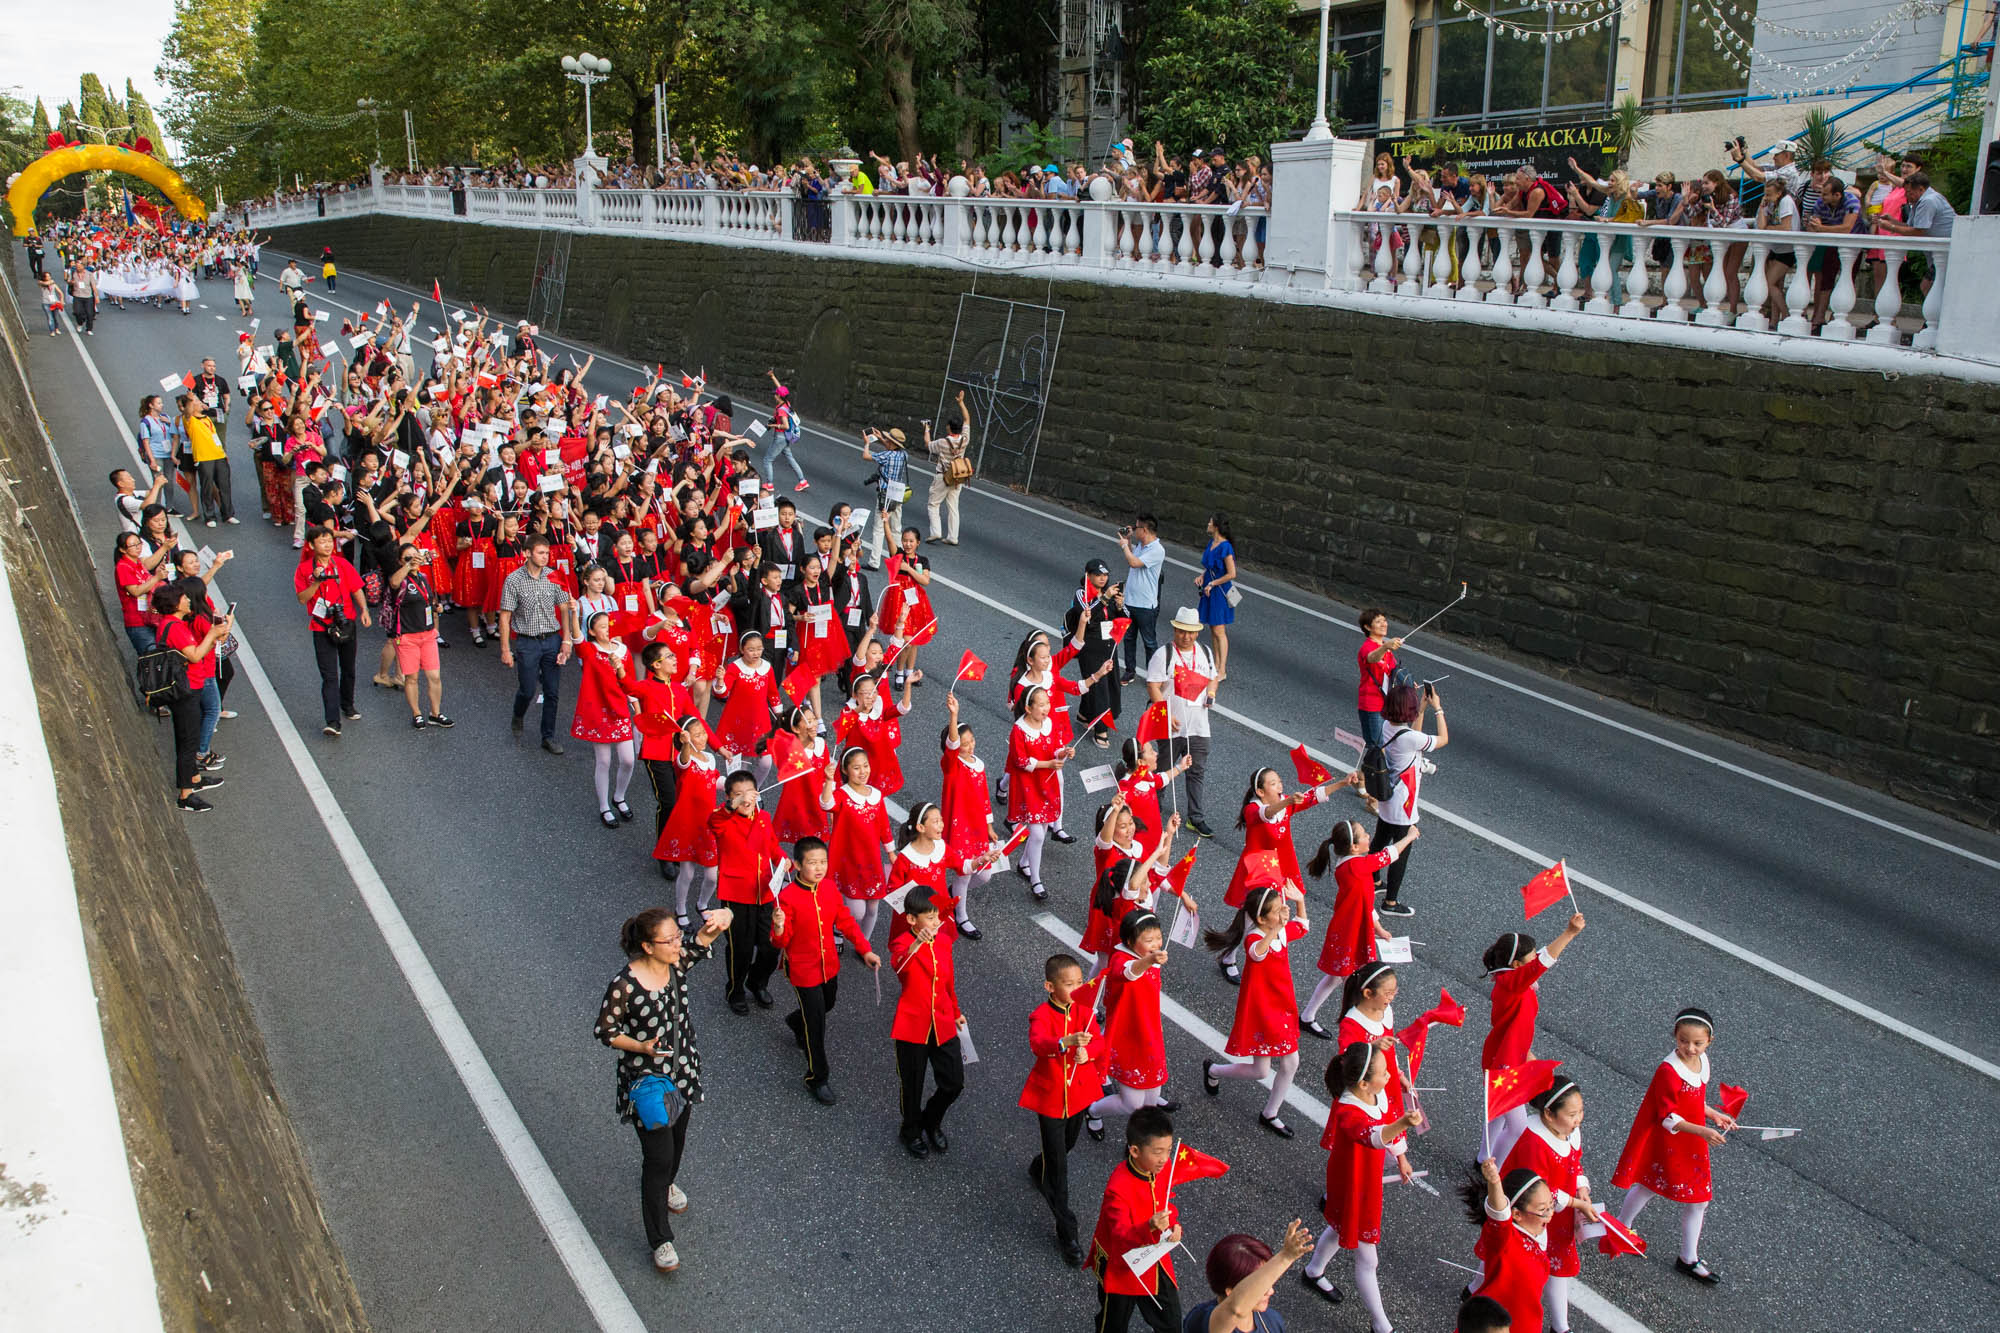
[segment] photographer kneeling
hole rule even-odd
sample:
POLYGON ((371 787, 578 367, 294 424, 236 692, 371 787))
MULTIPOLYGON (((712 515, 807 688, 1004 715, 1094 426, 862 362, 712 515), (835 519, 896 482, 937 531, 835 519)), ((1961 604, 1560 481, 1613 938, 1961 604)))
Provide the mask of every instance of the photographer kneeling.
POLYGON ((308 608, 316 663, 320 674, 325 722, 323 735, 339 737, 342 719, 355 720, 361 716, 355 708, 355 688, 357 641, 356 620, 363 626, 372 624, 359 574, 349 561, 335 553, 335 534, 329 527, 313 528, 307 542, 307 555, 294 575, 298 602, 308 608))

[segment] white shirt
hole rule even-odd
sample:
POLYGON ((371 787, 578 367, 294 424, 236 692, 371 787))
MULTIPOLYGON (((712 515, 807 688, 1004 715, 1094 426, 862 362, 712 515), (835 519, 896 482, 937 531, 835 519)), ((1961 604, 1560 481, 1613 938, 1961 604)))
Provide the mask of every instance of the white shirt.
POLYGON ((1391 796, 1380 803, 1379 814, 1385 823, 1405 827, 1417 825, 1420 818, 1419 791, 1422 775, 1417 759, 1421 754, 1435 747, 1435 737, 1417 730, 1405 728, 1392 734, 1383 747, 1385 764, 1392 783, 1391 796))
POLYGON ((1174 724, 1172 735, 1207 738, 1210 734, 1210 717, 1205 694, 1192 702, 1182 700, 1173 690, 1174 667, 1189 668, 1212 681, 1217 674, 1212 654, 1200 642, 1184 653, 1169 642, 1156 650, 1148 664, 1145 678, 1148 683, 1163 685, 1170 723, 1174 724))

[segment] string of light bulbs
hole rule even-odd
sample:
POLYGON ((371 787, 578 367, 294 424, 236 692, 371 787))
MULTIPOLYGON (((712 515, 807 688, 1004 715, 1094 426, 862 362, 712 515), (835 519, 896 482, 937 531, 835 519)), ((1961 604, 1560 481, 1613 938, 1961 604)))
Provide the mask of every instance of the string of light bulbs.
POLYGON ((1757 49, 1721 12, 1727 0, 1699 0, 1698 23, 1709 30, 1715 47, 1743 73, 1753 68, 1785 76, 1794 86, 1777 90, 1790 93, 1838 91, 1853 86, 1882 55, 1890 41, 1898 35, 1904 16, 1878 25, 1868 36, 1843 54, 1825 62, 1812 64, 1786 62, 1757 49), (1833 71, 1845 71, 1845 78, 1829 81, 1822 77, 1833 71))

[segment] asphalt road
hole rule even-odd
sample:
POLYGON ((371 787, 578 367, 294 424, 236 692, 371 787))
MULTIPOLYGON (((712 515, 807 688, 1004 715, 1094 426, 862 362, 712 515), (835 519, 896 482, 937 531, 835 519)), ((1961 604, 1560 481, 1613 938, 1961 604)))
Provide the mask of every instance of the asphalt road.
MULTIPOLYGON (((1075 848, 1050 847, 1048 922, 1010 876, 976 903, 984 940, 959 946, 960 991, 983 1057, 950 1119, 950 1155, 914 1163, 897 1146, 888 1002, 851 972, 829 1031, 840 1105, 811 1103, 778 1012, 728 1013, 718 964, 695 975, 707 1091, 690 1136, 679 1274, 653 1273, 637 1215, 637 1144, 613 1116, 612 1058, 589 1035, 624 916, 663 898, 643 830, 598 827, 584 745, 558 759, 515 743, 506 726, 513 676, 457 630, 444 667, 454 732, 411 733, 400 697, 362 685, 363 720, 324 741, 309 639, 292 594, 289 537, 260 522, 239 423, 231 443, 244 526, 196 534, 238 555, 223 577, 283 718, 240 678, 218 740, 230 784, 192 830, 338 1239, 380 1330, 678 1328, 1077 1328, 1092 1321, 1091 1284, 1060 1266, 1045 1209, 1021 1176, 1036 1146, 1034 1121, 1016 1105, 1043 959, 1083 922, 1089 806, 1073 785, 1075 848), (409 930, 392 952, 354 866, 371 867, 409 930)), ((1995 957, 2000 955, 2000 839, 1433 636, 1422 674, 1445 673, 1453 740, 1426 786, 1425 834, 1406 881, 1419 962, 1402 970, 1405 1022, 1446 986, 1472 1008, 1467 1030, 1437 1038, 1424 1072, 1437 1129, 1414 1148, 1417 1164, 1449 1184, 1479 1144, 1480 950, 1521 923, 1517 890, 1544 857, 1566 856, 1591 926, 1544 985, 1539 1053, 1560 1058, 1586 1091, 1586 1168, 1605 1182, 1677 1008, 1699 1003, 1717 1015, 1717 1076, 1752 1090, 1748 1119, 1807 1131, 1777 1143, 1740 1135, 1720 1152, 1703 1251, 1726 1281, 1704 1289, 1671 1271, 1676 1222, 1663 1207, 1641 1217, 1653 1258, 1584 1262, 1597 1301, 1574 1324, 1636 1330, 1976 1328, 2000 1309, 2000 1159, 1995 957)), ((1239 844, 1224 815, 1253 771, 1300 739, 1339 758, 1333 728, 1353 729, 1353 609, 1286 586, 1283 566, 1251 551, 1209 771, 1213 823, 1192 888, 1216 900, 1239 844)), ((997 667, 961 696, 990 753, 1005 729, 1001 670, 1028 623, 1055 624, 1089 556, 1116 557, 1108 522, 978 484, 964 501, 965 545, 933 548, 942 663, 969 646, 997 667)), ((1234 997, 1206 954, 1175 950, 1166 984, 1187 1020, 1168 1024, 1171 1085, 1187 1140, 1231 1162, 1230 1176, 1179 1191, 1191 1248, 1313 1214, 1324 1162, 1302 1105, 1289 1144, 1261 1132, 1249 1089, 1201 1097, 1197 1062, 1229 1027, 1234 997)), ((30 339, 37 390, 96 551, 108 553, 116 525, 102 476, 131 459, 75 341, 95 364, 121 419, 167 374, 230 358, 239 321, 221 282, 190 317, 152 309, 106 312, 93 338, 30 339)), ((1474 1234, 1450 1201, 1390 1190, 1381 1282, 1398 1329, 1448 1329, 1474 1234)), ((798 452, 815 484, 803 509, 862 499, 853 441, 812 429, 798 452)), ((914 797, 936 794, 928 741, 944 718, 942 689, 920 688, 904 756, 914 797)), ((1076 1208, 1087 1229, 1118 1146, 1116 1131, 1072 1156, 1076 1208)), ((1291 1284, 1278 1301, 1294 1328, 1365 1329, 1358 1303, 1331 1310, 1291 1284)), ((343 274, 335 310, 413 293, 343 274)), ((1333 1051, 1308 1039, 1300 1092, 1326 1100, 1315 1066, 1333 1051)), ((600 358, 591 384, 623 393, 638 371, 600 358)), ((268 325, 283 317, 269 251, 258 307, 268 325)), ((1191 578, 1192 551, 1171 546, 1167 600, 1191 578)), ((1327 814, 1298 820, 1302 853, 1325 834, 1327 814)), ((1106 494, 1144 502, 1132 480, 1106 477, 1106 494)), ((1182 1263, 1188 1302, 1201 1295, 1198 1265, 1182 1263)), ((1399 628, 1435 608, 1392 607, 1399 628)))

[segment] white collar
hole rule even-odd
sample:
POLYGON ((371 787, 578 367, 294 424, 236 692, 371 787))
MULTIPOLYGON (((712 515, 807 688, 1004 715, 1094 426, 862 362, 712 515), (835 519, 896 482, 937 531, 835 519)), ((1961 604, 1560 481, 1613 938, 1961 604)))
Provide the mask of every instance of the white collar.
POLYGON ((1379 1021, 1369 1019, 1357 1006, 1348 1008, 1342 1019, 1351 1019, 1372 1037, 1379 1037, 1393 1027, 1393 1005, 1385 1007, 1383 1019, 1379 1021))
POLYGON ((878 691, 877 701, 871 709, 864 711, 857 706, 855 702, 851 700, 845 705, 845 709, 861 720, 870 721, 878 720, 882 716, 883 708, 883 701, 878 691))
POLYGON ((984 761, 976 756, 969 757, 965 756, 962 750, 953 751, 959 762, 975 773, 983 773, 985 769, 984 761))
POLYGON ((712 770, 719 766, 713 751, 704 751, 696 756, 692 766, 712 770))
POLYGON ((1246 947, 1248 934, 1254 934, 1266 945, 1267 953, 1286 951, 1288 943, 1288 924, 1274 933, 1267 933, 1261 930, 1246 932, 1246 947))
POLYGON ((771 665, 768 661, 760 659, 754 666, 746 659, 740 656, 733 664, 744 674, 759 677, 771 671, 771 665))
POLYGON ((948 849, 943 839, 938 839, 932 852, 927 856, 914 851, 914 844, 905 844, 897 854, 915 866, 927 869, 937 864, 947 853, 948 849))
POLYGON ((1545 1125, 1537 1114, 1529 1120, 1528 1131, 1537 1135, 1558 1157, 1565 1156, 1574 1151, 1580 1151, 1581 1145, 1580 1129, 1572 1132, 1567 1137, 1559 1137, 1545 1125))
POLYGON ((1663 1061, 1687 1087, 1703 1087, 1709 1083, 1711 1073, 1709 1059, 1704 1051, 1700 1057, 1699 1078, 1691 1077, 1686 1068, 1674 1053, 1669 1053, 1663 1061))
POLYGON ((861 794, 857 795, 849 783, 841 783, 840 792, 851 802, 857 802, 863 805, 871 806, 880 804, 883 798, 879 790, 870 785, 863 788, 861 794))
POLYGON ((1386 1116, 1389 1106, 1386 1085, 1373 1102, 1363 1101, 1350 1090, 1344 1091, 1339 1100, 1339 1104, 1354 1106, 1367 1112, 1373 1117, 1378 1119, 1386 1116))
POLYGON ((1548 1246, 1548 1229, 1545 1224, 1543 1232, 1538 1235, 1529 1232, 1518 1223, 1510 1219, 1510 1225, 1539 1248, 1545 1251, 1548 1246))
POLYGON ((1032 738, 1039 739, 1049 734, 1053 730, 1054 716, 1052 712, 1048 717, 1044 718, 1040 728, 1035 728, 1024 714, 1015 724, 1024 734, 1032 738))

